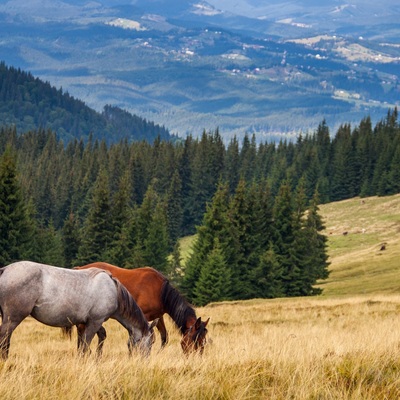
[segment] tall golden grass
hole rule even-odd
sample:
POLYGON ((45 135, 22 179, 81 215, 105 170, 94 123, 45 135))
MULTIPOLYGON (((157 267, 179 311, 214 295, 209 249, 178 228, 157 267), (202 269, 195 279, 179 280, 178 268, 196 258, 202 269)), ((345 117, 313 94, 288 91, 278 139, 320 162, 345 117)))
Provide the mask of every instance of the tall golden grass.
POLYGON ((42 325, 32 319, 27 319, 17 329, 12 339, 10 358, 0 364, 0 399, 7 399, 336 399, 400 399, 400 318, 400 296, 381 296, 332 299, 321 298, 265 300, 212 304, 198 310, 199 315, 210 316, 209 341, 204 355, 185 358, 180 349, 180 336, 168 320, 168 327, 172 337, 165 350, 159 351, 160 339, 156 343, 150 358, 146 359, 136 356, 129 358, 126 344, 127 332, 112 320, 106 323, 108 334, 103 357, 97 360, 94 354, 84 358, 77 356, 75 340, 71 342, 62 337, 59 330, 42 325))
POLYGON ((381 215, 366 217, 369 223, 367 231, 359 234, 355 208, 366 205, 355 198, 352 204, 341 202, 323 209, 329 235, 332 272, 324 295, 319 297, 214 303, 196 310, 199 316, 211 318, 209 325, 209 340, 203 356, 185 357, 180 348, 180 336, 170 320, 166 317, 170 338, 169 343, 161 352, 159 336, 148 359, 128 355, 126 331, 115 321, 108 321, 105 325, 108 332, 103 358, 97 359, 94 354, 86 357, 78 357, 76 349, 76 337, 72 342, 62 336, 59 329, 47 327, 28 317, 13 334, 9 360, 0 362, 0 399, 300 399, 358 399, 400 399, 400 292, 396 291, 399 275, 395 265, 397 239, 391 235, 398 221, 398 206, 388 206, 386 222, 380 222, 381 215), (376 248, 381 242, 382 236, 388 245, 384 252, 376 248), (357 274, 365 289, 357 291, 357 274), (366 267, 360 276, 360 265, 353 265, 356 260, 366 267), (387 274, 395 281, 389 286, 387 274), (350 232, 345 237, 341 234, 344 229, 350 232), (366 234, 375 235, 372 239, 365 239, 366 234), (393 263, 392 268, 385 268, 386 263, 393 263), (381 291, 379 282, 387 288, 381 291), (354 216, 349 223, 349 214, 354 216))

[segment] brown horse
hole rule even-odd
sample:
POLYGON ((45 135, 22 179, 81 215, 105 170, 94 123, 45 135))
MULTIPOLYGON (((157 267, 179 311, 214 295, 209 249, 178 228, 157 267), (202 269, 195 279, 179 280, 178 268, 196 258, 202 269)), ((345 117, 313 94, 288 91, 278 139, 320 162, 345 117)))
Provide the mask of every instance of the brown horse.
POLYGON ((96 262, 84 266, 76 267, 73 269, 99 268, 111 272, 112 276, 116 278, 125 286, 141 309, 149 322, 158 318, 157 327, 160 333, 162 343, 162 347, 168 342, 168 336, 162 314, 166 313, 172 318, 182 335, 181 346, 185 354, 196 351, 202 355, 206 341, 207 327, 210 318, 202 322, 201 317, 197 318, 195 311, 182 295, 172 286, 164 275, 152 268, 148 267, 133 269, 125 269, 102 262, 96 262))

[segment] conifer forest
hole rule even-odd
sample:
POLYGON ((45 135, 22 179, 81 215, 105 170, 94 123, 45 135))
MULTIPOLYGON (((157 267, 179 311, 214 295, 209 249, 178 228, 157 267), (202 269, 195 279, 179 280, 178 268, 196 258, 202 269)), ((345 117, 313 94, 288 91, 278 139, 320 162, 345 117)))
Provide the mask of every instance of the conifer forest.
POLYGON ((324 223, 319 214, 318 204, 346 199, 356 196, 388 195, 400 192, 400 132, 397 109, 393 109, 374 126, 368 116, 355 127, 345 123, 335 132, 331 132, 323 120, 313 133, 300 135, 295 142, 257 143, 255 137, 246 135, 240 142, 235 138, 225 145, 218 130, 173 141, 156 138, 153 142, 121 140, 111 144, 90 136, 85 140, 72 139, 64 143, 52 130, 38 129, 20 133, 15 126, 3 126, 0 131, 0 264, 5 265, 16 260, 26 259, 69 268, 95 261, 105 261, 128 269, 148 265, 161 271, 196 305, 203 305, 211 301, 307 295, 319 294, 314 283, 328 276, 327 238, 322 234, 324 223), (180 254, 179 239, 196 233, 191 255, 183 266, 180 254))

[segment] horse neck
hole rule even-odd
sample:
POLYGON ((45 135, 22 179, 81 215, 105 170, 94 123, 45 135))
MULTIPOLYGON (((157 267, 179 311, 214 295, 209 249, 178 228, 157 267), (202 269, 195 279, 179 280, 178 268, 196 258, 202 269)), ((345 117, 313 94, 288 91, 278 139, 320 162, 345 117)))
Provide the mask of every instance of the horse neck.
POLYGON ((142 335, 149 333, 149 326, 147 320, 142 311, 137 304, 133 298, 124 286, 116 279, 112 278, 117 285, 118 295, 118 306, 119 318, 127 325, 137 329, 142 333, 142 335))
POLYGON ((194 324, 197 318, 195 311, 193 308, 179 292, 166 280, 162 289, 162 295, 161 295, 163 306, 165 311, 172 319, 176 325, 179 329, 182 335, 194 324))

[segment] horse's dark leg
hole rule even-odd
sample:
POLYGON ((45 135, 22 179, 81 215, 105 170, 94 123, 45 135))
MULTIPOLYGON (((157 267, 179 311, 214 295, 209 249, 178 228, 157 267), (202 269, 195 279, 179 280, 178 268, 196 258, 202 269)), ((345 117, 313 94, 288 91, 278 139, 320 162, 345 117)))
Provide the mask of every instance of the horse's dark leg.
POLYGON ((101 356, 104 343, 105 340, 107 336, 105 328, 102 326, 101 326, 97 333, 98 339, 97 354, 97 356, 101 356))
POLYGON ((158 321, 157 325, 156 326, 158 329, 160 334, 161 340, 161 348, 163 348, 168 342, 168 335, 163 318, 163 316, 161 316, 158 321))
POLYGON ((78 330, 83 327, 84 328, 82 334, 79 336, 81 336, 80 347, 78 341, 78 348, 80 348, 81 352, 81 354, 86 354, 90 349, 90 345, 93 338, 98 331, 102 328, 102 323, 105 321, 103 320, 99 321, 88 321, 85 325, 83 324, 78 325, 78 330))
POLYGON ((0 327, 0 357, 4 360, 8 358, 10 345, 11 336, 16 327, 17 327, 24 318, 17 318, 12 320, 9 316, 3 315, 2 325, 0 327))
POLYGON ((10 345, 10 341, 12 333, 12 331, 3 332, 3 331, 0 327, 0 355, 1 359, 6 360, 8 357, 10 345))
POLYGON ((77 347, 79 352, 82 352, 83 350, 83 335, 85 331, 85 327, 86 328, 84 324, 80 324, 78 325, 77 326, 77 347))

